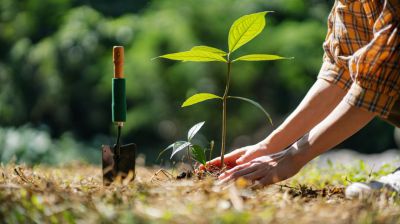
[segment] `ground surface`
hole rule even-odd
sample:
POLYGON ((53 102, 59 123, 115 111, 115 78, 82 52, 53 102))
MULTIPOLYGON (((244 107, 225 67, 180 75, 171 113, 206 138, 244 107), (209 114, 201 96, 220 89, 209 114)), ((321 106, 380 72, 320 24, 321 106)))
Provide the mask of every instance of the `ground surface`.
POLYGON ((371 168, 360 161, 351 166, 344 166, 329 162, 322 168, 315 163, 309 165, 288 182, 259 189, 250 189, 243 180, 230 185, 216 186, 214 179, 198 180, 177 180, 162 171, 154 175, 158 169, 138 166, 136 179, 133 184, 107 187, 101 185, 100 167, 91 165, 75 164, 59 167, 36 166, 32 167, 11 164, 2 166, 0 170, 0 223, 7 223, 400 223, 400 197, 389 192, 378 192, 373 196, 366 199, 345 200, 343 192, 344 186, 353 181, 366 180, 390 172, 393 167, 387 166, 371 168))

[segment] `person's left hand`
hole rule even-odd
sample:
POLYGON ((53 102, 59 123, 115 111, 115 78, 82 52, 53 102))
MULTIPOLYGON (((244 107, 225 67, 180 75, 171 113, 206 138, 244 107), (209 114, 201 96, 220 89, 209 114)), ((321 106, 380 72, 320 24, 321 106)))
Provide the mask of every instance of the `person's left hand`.
POLYGON ((268 156, 262 156, 252 160, 246 163, 244 163, 224 172, 218 177, 221 181, 223 183, 242 177, 250 181, 256 181, 262 185, 268 185, 282 181, 287 179, 293 176, 303 167, 305 163, 296 160, 294 155, 289 153, 283 158, 279 158, 275 159, 268 156))

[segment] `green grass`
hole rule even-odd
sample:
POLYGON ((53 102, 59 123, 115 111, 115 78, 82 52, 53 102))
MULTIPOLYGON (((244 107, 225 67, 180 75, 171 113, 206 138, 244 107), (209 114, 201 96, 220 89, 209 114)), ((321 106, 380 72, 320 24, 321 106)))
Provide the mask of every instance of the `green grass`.
POLYGON ((101 186, 100 167, 79 163, 56 167, 43 165, 31 167, 9 164, 1 167, 0 180, 0 223, 194 223, 400 223, 400 197, 385 191, 378 192, 369 198, 350 200, 344 198, 344 187, 352 181, 367 180, 387 173, 393 169, 387 166, 373 170, 361 162, 353 167, 332 164, 326 168, 320 169, 311 163, 292 179, 282 183, 263 188, 252 189, 247 186, 245 181, 238 181, 229 185, 217 186, 213 179, 198 180, 194 178, 189 180, 176 180, 161 172, 156 173, 157 169, 138 166, 136 181, 128 185, 117 185, 106 187, 101 186))

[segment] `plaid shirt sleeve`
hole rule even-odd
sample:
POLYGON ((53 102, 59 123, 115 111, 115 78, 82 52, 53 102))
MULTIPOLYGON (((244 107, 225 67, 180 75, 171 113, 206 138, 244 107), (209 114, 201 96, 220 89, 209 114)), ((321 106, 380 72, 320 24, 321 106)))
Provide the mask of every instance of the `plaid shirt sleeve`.
POLYGON ((392 108, 399 96, 400 90, 400 32, 399 21, 400 5, 399 0, 366 0, 362 1, 346 0, 336 1, 328 20, 328 34, 324 44, 324 62, 320 72, 319 77, 337 85, 349 91, 344 99, 350 104, 367 110, 373 112, 379 116, 385 118, 389 115, 392 108))

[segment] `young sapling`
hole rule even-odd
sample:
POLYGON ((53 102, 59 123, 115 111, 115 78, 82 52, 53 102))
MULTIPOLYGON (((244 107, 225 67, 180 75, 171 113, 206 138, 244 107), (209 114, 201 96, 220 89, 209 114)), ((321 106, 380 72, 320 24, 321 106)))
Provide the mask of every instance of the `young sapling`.
MULTIPOLYGON (((261 105, 253 100, 243 97, 229 95, 232 68, 232 64, 241 61, 267 61, 285 59, 290 59, 276 55, 264 54, 254 54, 244 55, 233 59, 232 54, 243 45, 249 42, 261 33, 265 26, 265 16, 270 11, 265 11, 243 16, 236 20, 230 28, 228 36, 228 50, 226 51, 208 46, 196 46, 187 51, 163 55, 158 57, 173 60, 199 62, 209 62, 213 61, 218 62, 225 63, 227 67, 225 88, 222 96, 211 93, 198 93, 188 98, 182 105, 182 107, 190 106, 207 100, 216 99, 221 101, 222 105, 222 117, 221 140, 221 168, 224 168, 224 158, 226 146, 227 124, 227 103, 228 99, 242 100, 255 106, 261 110, 267 117, 269 122, 272 124, 271 117, 261 105)), ((178 142, 169 146, 167 149, 173 148, 173 155, 180 149, 191 146, 189 142, 181 142, 175 147, 174 147, 178 142)))

